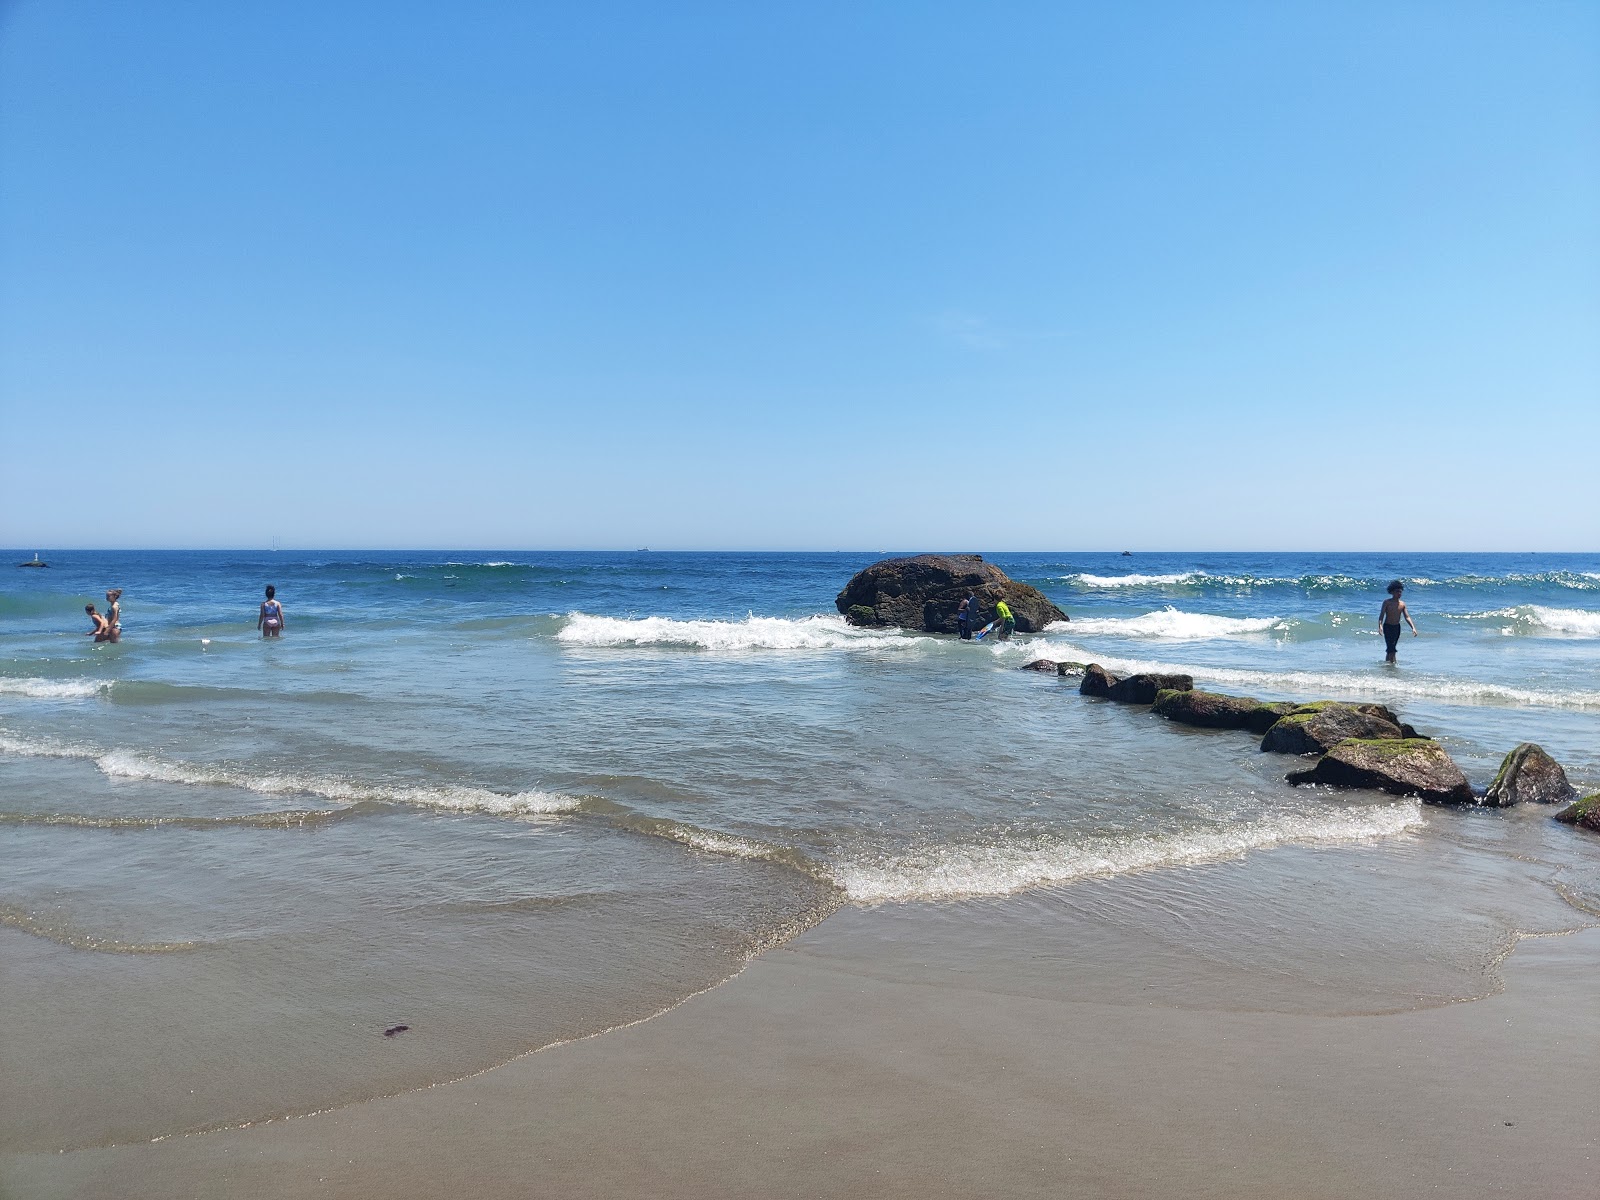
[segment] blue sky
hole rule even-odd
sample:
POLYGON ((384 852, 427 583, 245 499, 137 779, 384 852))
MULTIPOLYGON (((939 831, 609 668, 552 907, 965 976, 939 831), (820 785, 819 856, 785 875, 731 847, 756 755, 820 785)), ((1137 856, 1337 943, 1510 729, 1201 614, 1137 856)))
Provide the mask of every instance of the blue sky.
POLYGON ((0 545, 424 547, 1593 550, 1600 546, 1600 5, 1550 3, 702 4, 21 3, 0 8, 0 545))

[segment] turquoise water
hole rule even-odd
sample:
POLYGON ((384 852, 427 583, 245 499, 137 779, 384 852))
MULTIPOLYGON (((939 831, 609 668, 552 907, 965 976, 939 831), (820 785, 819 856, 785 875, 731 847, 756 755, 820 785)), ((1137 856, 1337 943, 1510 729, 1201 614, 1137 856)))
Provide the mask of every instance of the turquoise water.
MULTIPOLYGON (((1074 682, 1015 669, 1037 656, 1192 672, 1200 685, 1272 697, 1380 699, 1444 743, 1480 787, 1517 741, 1540 741, 1581 785, 1600 785, 1600 555, 990 555, 1000 567, 1046 591, 1072 621, 1004 645, 844 626, 832 597, 874 554, 64 553, 46 570, 11 570, 0 596, 0 928, 9 964, 0 992, 19 1036, 5 1046, 7 1076, 41 1079, 38 1105, 7 1117, 0 1145, 48 1148, 147 1137, 313 1109, 458 1076, 540 1046, 646 1016, 710 985, 843 904, 966 903, 1017 891, 1059 896, 1111 874, 1172 870, 1295 846, 1295 862, 1343 862, 1364 847, 1462 866, 1485 898, 1472 920, 1442 921, 1426 979, 1382 964, 1391 927, 1376 903, 1360 1003, 1385 1007, 1471 992, 1517 933, 1558 927, 1600 903, 1600 841, 1551 824, 1548 811, 1431 812, 1406 799, 1285 786, 1286 763, 1241 734, 1197 731, 1077 695, 1074 682), (1398 575, 1421 631, 1386 668, 1375 618, 1385 582, 1398 575), (81 609, 122 586, 123 642, 93 645, 81 609), (1554 907, 1496 900, 1496 880, 1539 863, 1554 907), (280 641, 255 634, 256 606, 270 581, 288 613, 280 641), (135 1103, 152 1076, 170 1085, 135 1103)), ((1256 871, 1263 892, 1228 897, 1233 909, 1289 904, 1282 876, 1256 871)), ((1307 897, 1335 881, 1300 871, 1307 897)))

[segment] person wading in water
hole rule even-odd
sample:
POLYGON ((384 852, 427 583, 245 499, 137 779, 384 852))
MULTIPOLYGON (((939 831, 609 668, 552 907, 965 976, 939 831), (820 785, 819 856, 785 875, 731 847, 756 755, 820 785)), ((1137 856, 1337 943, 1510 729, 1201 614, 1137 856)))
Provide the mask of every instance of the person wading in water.
POLYGON ((1401 619, 1410 625, 1414 637, 1419 635, 1417 629, 1401 596, 1404 586, 1399 579, 1390 582, 1387 589, 1389 596, 1382 604, 1380 610, 1380 622, 1386 646, 1386 663, 1396 663, 1398 642, 1402 632, 1401 619))

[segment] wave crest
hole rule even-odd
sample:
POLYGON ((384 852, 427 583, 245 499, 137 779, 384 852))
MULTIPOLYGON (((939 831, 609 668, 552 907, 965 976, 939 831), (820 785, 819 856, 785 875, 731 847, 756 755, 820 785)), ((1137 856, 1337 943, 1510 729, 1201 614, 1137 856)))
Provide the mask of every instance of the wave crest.
POLYGON ((111 681, 91 680, 53 680, 38 678, 5 678, 0 678, 0 695, 14 695, 37 699, 83 699, 92 698, 110 690, 113 685, 111 681))
POLYGON ((1423 824, 1420 802, 1413 801, 1374 807, 1339 809, 1313 815, 1284 816, 1228 828, 1167 835, 1142 835, 1071 841, 1045 837, 1031 843, 943 844, 918 852, 835 866, 831 871, 839 886, 852 901, 872 903, 1004 895, 1034 888, 1147 869, 1200 864, 1240 857, 1250 851, 1285 844, 1347 843, 1396 836, 1423 824))
POLYGON ((1084 617, 1073 620, 1069 626, 1059 624, 1051 628, 1069 629, 1076 634, 1105 634, 1173 640, 1200 640, 1287 630, 1290 623, 1279 617, 1251 618, 1237 618, 1186 612, 1170 606, 1165 609, 1130 618, 1084 617))
POLYGON ((616 618, 572 612, 556 636, 557 641, 570 646, 593 648, 672 647, 716 651, 873 649, 909 647, 917 640, 904 634, 858 629, 847 624, 841 617, 824 614, 795 619, 749 616, 742 621, 683 620, 664 617, 616 618))

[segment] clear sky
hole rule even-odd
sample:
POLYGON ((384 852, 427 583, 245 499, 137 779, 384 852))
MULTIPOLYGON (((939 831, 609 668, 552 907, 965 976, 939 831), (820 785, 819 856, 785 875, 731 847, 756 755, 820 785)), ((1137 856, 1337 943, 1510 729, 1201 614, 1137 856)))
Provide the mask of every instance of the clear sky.
POLYGON ((0 544, 15 547, 347 547, 1597 550, 1600 539, 1600 4, 1538 1, 804 4, 22 2, 0 7, 0 544))

